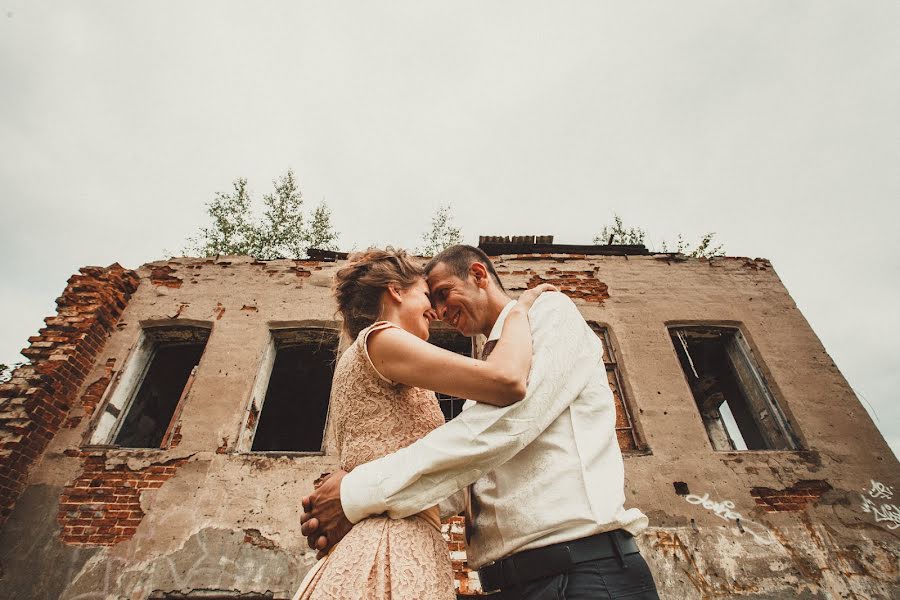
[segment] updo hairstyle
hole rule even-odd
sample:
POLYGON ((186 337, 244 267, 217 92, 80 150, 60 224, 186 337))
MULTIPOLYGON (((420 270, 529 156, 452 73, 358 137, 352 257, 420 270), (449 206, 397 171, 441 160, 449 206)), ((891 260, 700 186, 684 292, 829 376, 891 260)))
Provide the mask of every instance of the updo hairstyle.
POLYGON ((405 251, 388 247, 384 250, 373 248, 351 255, 347 264, 335 273, 333 291, 339 311, 343 319, 343 330, 353 341, 363 329, 376 322, 381 310, 381 299, 383 293, 391 284, 406 290, 424 276, 423 268, 413 261, 405 251))

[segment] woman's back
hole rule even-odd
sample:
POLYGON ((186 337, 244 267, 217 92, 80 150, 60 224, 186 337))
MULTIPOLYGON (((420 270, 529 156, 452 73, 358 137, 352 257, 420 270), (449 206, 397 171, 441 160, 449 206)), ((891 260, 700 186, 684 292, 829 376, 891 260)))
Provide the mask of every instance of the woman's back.
MULTIPOLYGON (((383 516, 372 517, 359 522, 329 554, 312 569, 294 599, 303 600, 344 600, 351 599, 383 600, 409 598, 436 600, 451 600, 455 598, 452 570, 447 545, 441 536, 437 506, 415 516, 396 520, 383 516)), ((409 445, 444 423, 443 415, 433 392, 390 382, 379 374, 369 359, 366 344, 368 333, 396 325, 380 322, 363 330, 352 345, 344 352, 336 366, 331 397, 331 420, 339 451, 341 468, 347 471, 409 445)))
POLYGON ((434 392, 387 381, 377 372, 368 356, 366 341, 368 334, 393 325, 382 321, 362 331, 355 342, 343 353, 336 367, 331 398, 331 417, 339 451, 341 468, 346 471, 391 453, 414 442, 445 422, 434 392))

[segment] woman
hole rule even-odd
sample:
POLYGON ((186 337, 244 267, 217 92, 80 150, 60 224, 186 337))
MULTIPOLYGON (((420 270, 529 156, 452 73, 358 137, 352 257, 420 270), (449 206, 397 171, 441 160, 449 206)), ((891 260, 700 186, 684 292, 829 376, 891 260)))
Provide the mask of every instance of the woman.
MULTIPOLYGON (((536 297, 553 286, 543 286, 524 292, 505 320, 500 340, 485 362, 467 358, 428 343, 429 326, 436 317, 422 270, 402 251, 374 249, 354 256, 335 276, 335 295, 345 331, 354 342, 342 355, 335 370, 330 410, 342 468, 346 471, 407 446, 445 422, 434 391, 505 407, 524 398, 531 357, 531 338, 527 314, 536 297)), ((439 512, 436 506, 411 517, 395 520, 380 515, 362 521, 309 572, 294 600, 404 599, 453 600, 455 595, 447 545, 441 537, 439 512)))

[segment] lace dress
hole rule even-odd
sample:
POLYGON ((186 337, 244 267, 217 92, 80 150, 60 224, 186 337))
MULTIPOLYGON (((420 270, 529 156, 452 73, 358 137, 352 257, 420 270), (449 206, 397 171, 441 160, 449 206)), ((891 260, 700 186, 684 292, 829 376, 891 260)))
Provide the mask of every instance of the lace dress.
MULTIPOLYGON (((453 576, 447 546, 440 533, 440 522, 436 506, 417 515, 396 520, 383 516, 370 517, 360 522, 309 572, 295 595, 293 600, 396 600, 405 599, 428 600, 455 600, 453 576)), ((342 469, 349 472, 356 466, 382 457, 410 444, 445 422, 434 392, 390 382, 375 369, 367 353, 366 339, 371 332, 397 325, 379 321, 361 332, 352 346, 345 351, 336 367, 331 398, 331 413, 342 469)))

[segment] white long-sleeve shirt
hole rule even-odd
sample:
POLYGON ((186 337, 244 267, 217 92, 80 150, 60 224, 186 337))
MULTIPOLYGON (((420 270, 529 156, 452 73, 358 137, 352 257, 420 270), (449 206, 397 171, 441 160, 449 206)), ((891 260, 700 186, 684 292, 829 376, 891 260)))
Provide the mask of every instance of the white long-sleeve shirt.
MULTIPOLYGON (((533 342, 533 359, 525 399, 503 409, 479 402, 409 447, 354 469, 341 482, 341 501, 347 517, 353 522, 382 513, 400 519, 429 508, 473 482, 478 505, 475 527, 466 558, 474 569, 514 553, 620 528, 636 535, 647 526, 647 517, 635 508, 624 509, 624 466, 615 433, 615 407, 602 360, 602 344, 569 298, 559 292, 542 293, 529 312, 533 342)), ((489 339, 499 336, 507 311, 503 312, 489 339)))

